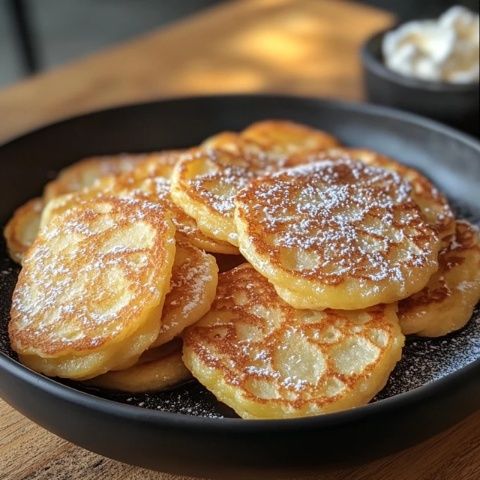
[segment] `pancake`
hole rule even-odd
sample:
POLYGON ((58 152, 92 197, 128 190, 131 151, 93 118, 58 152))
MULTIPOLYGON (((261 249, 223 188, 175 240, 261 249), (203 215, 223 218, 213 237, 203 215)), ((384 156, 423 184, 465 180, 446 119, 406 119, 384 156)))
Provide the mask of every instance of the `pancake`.
POLYGON ((77 379, 85 379, 100 375, 109 370, 127 368, 135 363, 139 357, 157 338, 160 330, 160 318, 165 296, 169 288, 170 278, 175 252, 174 228, 168 210, 146 201, 137 199, 123 199, 99 194, 95 199, 79 200, 76 207, 54 216, 42 230, 26 254, 13 296, 9 332, 12 348, 17 352, 22 363, 46 375, 77 379))
POLYGON ((335 148, 308 155, 306 159, 305 156, 299 155, 296 160, 299 163, 311 163, 315 161, 329 159, 341 159, 348 158, 359 161, 371 166, 383 168, 397 173, 404 179, 410 182, 412 186, 412 196, 414 200, 420 208, 425 218, 435 230, 438 235, 442 238, 454 233, 455 229, 455 218, 447 200, 428 179, 415 169, 406 166, 386 156, 371 150, 354 148, 335 148))
POLYGON ((90 187, 98 178, 123 172, 130 171, 139 163, 148 159, 148 157, 154 157, 158 155, 156 152, 151 154, 125 154, 90 157, 77 162, 61 170, 56 179, 48 183, 45 188, 43 197, 46 202, 61 195, 81 190, 90 187))
POLYGON ((269 282, 249 265, 245 264, 220 275, 216 299, 209 313, 184 333, 183 357, 185 364, 195 377, 220 400, 232 408, 243 418, 257 419, 311 416, 351 408, 368 403, 383 387, 401 355, 404 337, 399 327, 394 305, 381 305, 358 311, 324 311, 296 310, 281 300, 269 282))
POLYGON ((11 258, 18 263, 22 263, 25 254, 32 244, 37 235, 40 223, 41 214, 44 203, 41 198, 34 198, 16 210, 4 229, 4 234, 7 244, 8 251, 11 258))
POLYGON ((191 375, 189 371, 185 366, 182 360, 182 345, 181 340, 175 340, 159 347, 148 350, 143 354, 135 365, 125 370, 112 371, 85 382, 89 385, 111 390, 135 393, 142 392, 150 392, 164 390, 171 388, 190 379, 191 375))
MULTIPOLYGON (((58 178, 60 184, 64 186, 64 192, 60 194, 60 189, 56 189, 54 194, 46 195, 47 204, 42 216, 41 227, 45 225, 53 215, 60 213, 74 207, 78 197, 72 194, 79 193, 83 199, 106 193, 127 197, 137 197, 157 203, 164 203, 168 193, 168 180, 180 153, 176 151, 159 152, 161 153, 99 157, 84 160, 72 165, 61 172, 58 178), (160 187, 156 185, 152 179, 159 176, 160 187), (61 182, 62 177, 68 178, 69 182, 61 182)), ((47 185, 46 192, 51 186, 47 185)))
POLYGON ((438 267, 437 255, 440 249, 440 239, 422 216, 419 208, 411 197, 411 186, 395 173, 349 160, 335 160, 306 165, 258 179, 237 195, 235 217, 241 253, 255 268, 272 282, 283 299, 296 308, 322 309, 326 308, 355 309, 365 308, 380 303, 390 303, 407 297, 421 290, 438 267))
POLYGON ((445 335, 461 328, 470 320, 475 306, 480 299, 480 241, 478 229, 465 221, 456 221, 456 233, 448 238, 448 246, 442 249, 439 255, 440 268, 431 278, 426 287, 419 292, 408 298, 399 302, 399 310, 398 314, 402 331, 406 334, 414 334, 427 337, 436 337, 445 335))
POLYGON ((279 120, 266 120, 252 124, 240 133, 228 131, 211 136, 202 143, 202 147, 220 149, 236 154, 262 154, 274 157, 289 157, 294 154, 304 154, 311 151, 330 149, 339 145, 337 139, 323 131, 294 122, 279 120))
POLYGON ((316 151, 331 148, 339 145, 338 140, 331 135, 317 129, 304 125, 289 121, 279 120, 263 120, 255 123, 246 128, 241 134, 242 139, 249 143, 253 143, 261 147, 263 151, 272 153, 289 155, 308 151, 312 150, 316 151))
POLYGON ((177 241, 175 258, 171 277, 170 290, 166 297, 162 314, 160 332, 152 347, 163 345, 179 335, 184 329, 197 321, 208 312, 215 296, 218 279, 218 267, 214 257, 187 243, 177 241))
MULTIPOLYGON (((185 327, 194 323, 207 312, 214 298, 217 284, 218 269, 215 258, 189 243, 179 236, 177 230, 176 235, 177 243, 169 293, 166 297, 161 319, 161 330, 152 347, 158 346, 166 343, 181 333, 185 327)), ((105 177, 93 188, 89 190, 59 197, 50 201, 45 210, 42 219, 42 226, 48 224, 53 217, 60 215, 66 211, 72 211, 80 207, 83 201, 93 201, 100 196, 104 195, 103 191, 113 192, 121 197, 147 200, 152 200, 160 205, 167 200, 163 207, 169 209, 168 190, 164 190, 165 184, 161 178, 146 179, 141 182, 128 182, 121 176, 119 177, 105 177), (98 185, 99 191, 95 191, 98 185)))
POLYGON ((261 174, 277 170, 285 166, 285 157, 272 157, 250 151, 239 153, 235 153, 231 150, 210 147, 193 150, 186 154, 175 167, 172 177, 171 195, 174 203, 188 215, 194 218, 200 230, 206 235, 219 241, 226 242, 236 246, 238 242, 237 234, 233 219, 234 207, 234 197, 240 190, 248 185, 252 179, 261 174))

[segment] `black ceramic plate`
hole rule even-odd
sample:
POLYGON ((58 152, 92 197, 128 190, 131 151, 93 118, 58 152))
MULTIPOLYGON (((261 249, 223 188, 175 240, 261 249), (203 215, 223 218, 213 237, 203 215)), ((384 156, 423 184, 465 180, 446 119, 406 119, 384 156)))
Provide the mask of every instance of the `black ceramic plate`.
MULTIPOLYGON (((122 461, 164 471, 203 476, 254 478, 314 472, 340 464, 363 462, 416 443, 455 423, 480 407, 480 316, 478 311, 462 331, 438 340, 409 339, 402 359, 386 387, 371 404, 354 410, 304 419, 272 421, 246 421, 238 419, 194 381, 168 393, 137 395, 117 395, 102 391, 88 391, 76 384, 60 382, 42 377, 19 364, 9 348, 6 332, 10 299, 19 269, 8 259, 3 242, 0 247, 0 394, 5 400, 31 419, 60 436, 91 450, 122 461)), ((449 196, 458 215, 480 224, 480 143, 441 125, 408 114, 373 106, 291 97, 246 95, 179 99, 117 108, 73 118, 31 133, 0 147, 0 221, 5 222, 19 204, 41 192, 42 186, 62 167, 91 154, 146 151, 194 145, 209 135, 222 130, 239 130, 255 120, 267 118, 285 118, 306 123, 330 131, 348 145, 371 147, 423 171, 449 196)))

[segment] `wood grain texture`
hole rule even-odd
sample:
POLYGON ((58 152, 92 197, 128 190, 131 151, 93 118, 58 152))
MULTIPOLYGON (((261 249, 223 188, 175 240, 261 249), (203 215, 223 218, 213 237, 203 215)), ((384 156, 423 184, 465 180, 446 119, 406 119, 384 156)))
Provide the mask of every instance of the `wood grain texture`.
POLYGON ((0 92, 0 116, 4 120, 0 128, 0 140, 64 116, 121 103, 141 101, 162 97, 208 93, 267 91, 329 96, 358 100, 362 96, 359 81, 360 66, 358 51, 363 39, 393 21, 388 14, 360 5, 333 0, 241 0, 236 2, 228 2, 194 17, 120 46, 89 57, 6 89, 0 92))
MULTIPOLYGON (((0 141, 59 118, 111 105, 179 95, 234 92, 280 92, 358 100, 362 98, 358 50, 361 43, 367 36, 390 23, 393 19, 386 13, 359 5, 332 0, 242 0, 227 3, 167 28, 13 86, 0 92, 0 141)), ((119 463, 79 448, 37 426, 0 400, 0 479, 5 480, 83 480, 136 479, 183 480, 187 478, 152 472, 119 463)), ((359 468, 347 469, 312 478, 326 480, 476 480, 480 477, 480 412, 448 431, 422 444, 359 468)))
MULTIPOLYGON (((106 480, 110 479, 153 480, 188 480, 189 478, 154 472, 120 463, 87 451, 73 445, 35 425, 6 404, 0 400, 0 479, 5 480, 106 480)), ((343 469, 319 476, 314 476, 301 480, 478 480, 480 476, 480 411, 447 431, 421 444, 385 458, 356 468, 343 469)))

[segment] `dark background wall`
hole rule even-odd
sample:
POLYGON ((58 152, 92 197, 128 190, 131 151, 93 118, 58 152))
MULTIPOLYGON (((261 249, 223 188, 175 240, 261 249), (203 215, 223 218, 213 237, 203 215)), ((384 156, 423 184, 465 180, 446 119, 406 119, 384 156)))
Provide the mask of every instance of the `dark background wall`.
POLYGON ((395 13, 402 20, 417 18, 422 17, 437 16, 453 5, 463 5, 478 12, 479 8, 479 0, 460 0, 456 1, 446 0, 362 0, 361 3, 372 5, 395 13))

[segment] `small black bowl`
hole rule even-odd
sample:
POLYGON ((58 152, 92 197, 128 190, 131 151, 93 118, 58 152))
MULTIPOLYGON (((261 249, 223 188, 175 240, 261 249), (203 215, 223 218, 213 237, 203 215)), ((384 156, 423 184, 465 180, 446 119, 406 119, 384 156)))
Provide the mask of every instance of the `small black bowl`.
POLYGON ((435 119, 477 136, 480 134, 479 123, 479 83, 463 84, 456 84, 419 80, 401 75, 391 70, 385 65, 382 50, 382 44, 384 35, 399 25, 380 32, 369 38, 363 46, 361 53, 364 75, 364 82, 368 100, 374 103, 385 105, 412 112, 435 119))

